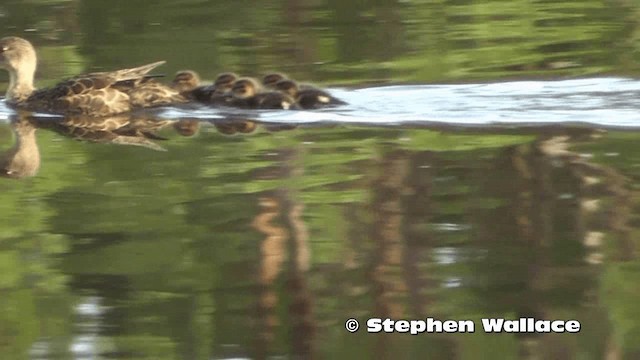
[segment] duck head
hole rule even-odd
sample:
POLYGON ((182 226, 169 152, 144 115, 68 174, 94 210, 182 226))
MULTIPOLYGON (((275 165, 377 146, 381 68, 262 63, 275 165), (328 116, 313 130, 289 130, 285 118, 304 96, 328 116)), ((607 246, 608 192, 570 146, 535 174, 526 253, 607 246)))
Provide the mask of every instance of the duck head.
POLYGON ((30 42, 24 39, 17 37, 5 37, 0 40, 0 67, 6 69, 10 75, 10 82, 6 96, 9 101, 18 101, 23 99, 30 95, 33 90, 33 81, 37 64, 37 58, 35 50, 30 42))

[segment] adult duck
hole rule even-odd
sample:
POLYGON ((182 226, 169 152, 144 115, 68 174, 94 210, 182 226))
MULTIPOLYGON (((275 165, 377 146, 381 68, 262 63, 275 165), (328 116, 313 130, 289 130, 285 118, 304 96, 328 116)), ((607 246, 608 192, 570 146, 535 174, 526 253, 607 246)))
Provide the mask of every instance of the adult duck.
POLYGON ((33 83, 37 62, 37 58, 35 50, 30 42, 18 37, 5 37, 0 40, 0 66, 10 73, 10 83, 6 95, 7 104, 14 108, 31 111, 65 115, 79 115, 93 117, 109 116, 129 112, 135 109, 183 103, 187 101, 178 91, 154 81, 153 76, 147 75, 151 70, 164 63, 164 61, 157 62, 130 69, 125 69, 109 72, 98 72, 77 76, 61 82, 50 88, 35 90, 33 83))

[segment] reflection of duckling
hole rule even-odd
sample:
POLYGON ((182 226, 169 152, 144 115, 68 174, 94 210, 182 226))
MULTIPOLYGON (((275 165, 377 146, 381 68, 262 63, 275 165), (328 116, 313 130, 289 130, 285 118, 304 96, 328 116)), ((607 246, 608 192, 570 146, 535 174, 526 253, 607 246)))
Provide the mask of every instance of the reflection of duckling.
POLYGON ((257 128, 257 124, 255 121, 246 119, 234 119, 232 120, 225 120, 212 122, 216 128, 219 132, 228 135, 232 135, 238 132, 243 133, 250 133, 254 132, 257 128))
POLYGON ((25 120, 12 121, 11 126, 16 138, 14 146, 4 154, 0 156, 0 176, 18 179, 21 178, 35 176, 40 168, 40 155, 35 136, 36 129, 32 124, 25 120))
POLYGON ((282 124, 270 123, 272 124, 267 124, 263 125, 266 130, 270 132, 274 132, 285 131, 296 129, 299 125, 291 124, 282 124))
POLYGON ((236 128, 238 132, 245 133, 251 133, 255 131, 257 127, 257 123, 255 121, 249 120, 245 120, 236 123, 236 128))
POLYGON ((232 122, 224 121, 215 121, 217 122, 213 122, 213 124, 218 131, 223 134, 228 135, 232 135, 236 133, 237 131, 236 127, 234 126, 232 122))
POLYGON ((192 136, 196 134, 200 127, 200 121, 195 119, 180 119, 172 124, 173 127, 178 134, 184 136, 192 136))
POLYGON ((232 94, 233 98, 229 105, 242 108, 261 109, 288 109, 296 107, 295 100, 286 94, 272 91, 266 92, 260 92, 261 88, 260 84, 255 79, 249 78, 241 78, 236 81, 232 88, 232 94))
POLYGON ((171 87, 179 92, 183 95, 187 94, 191 91, 195 89, 200 86, 200 78, 198 74, 194 71, 188 70, 183 70, 177 72, 172 82, 171 87))
POLYGON ((262 88, 258 81, 252 78, 247 77, 243 77, 236 80, 233 84, 231 90, 232 94, 235 99, 248 99, 253 97, 260 92, 262 88))
POLYGON ((275 85, 278 81, 283 80, 288 78, 284 74, 280 73, 271 73, 266 75, 265 75, 262 80, 262 84, 266 87, 268 88, 275 89, 275 85))
POLYGON ((163 63, 162 61, 134 68, 115 71, 94 73, 78 76, 59 83, 51 88, 34 90, 33 81, 37 62, 36 53, 31 43, 24 39, 16 37, 0 38, 0 66, 10 72, 10 84, 6 94, 7 104, 13 107, 27 110, 59 114, 93 116, 91 117, 106 116, 127 112, 142 108, 187 102, 177 91, 154 81, 147 73, 163 63))
POLYGON ((303 89, 293 80, 286 79, 278 81, 275 85, 276 89, 294 98, 299 106, 304 109, 311 109, 320 108, 325 106, 338 105, 343 105, 347 103, 332 96, 327 92, 307 85, 303 89))

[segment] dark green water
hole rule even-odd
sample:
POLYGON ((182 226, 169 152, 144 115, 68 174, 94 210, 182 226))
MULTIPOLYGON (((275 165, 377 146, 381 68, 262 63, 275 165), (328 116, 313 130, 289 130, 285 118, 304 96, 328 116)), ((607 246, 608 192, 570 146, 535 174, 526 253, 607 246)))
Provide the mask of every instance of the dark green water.
POLYGON ((338 84, 368 84, 388 81, 413 83, 488 80, 536 76, 553 77, 611 74, 632 75, 640 71, 638 39, 640 35, 640 6, 632 1, 617 0, 547 1, 518 0, 458 1, 414 1, 380 0, 343 1, 266 0, 257 5, 248 1, 212 0, 144 1, 32 1, 4 0, 0 5, 2 33, 27 36, 39 46, 41 53, 41 73, 45 78, 56 79, 63 75, 96 68, 118 68, 159 59, 168 60, 166 70, 169 75, 182 68, 192 68, 208 79, 224 69, 248 74, 279 70, 304 80, 338 84))
MULTIPOLYGON (((79 130, 39 122, 35 134, 41 165, 33 178, 0 180, 0 359, 310 359, 636 359, 640 357, 640 263, 637 252, 640 212, 640 150, 637 132, 564 127, 471 129, 410 125, 324 123, 294 127, 281 124, 214 124, 199 117, 195 136, 179 136, 169 124, 156 132, 162 139, 143 140, 83 133, 85 141, 75 141, 79 130), (474 334, 367 334, 365 321, 369 318, 475 320, 474 334), (481 330, 480 318, 578 319, 582 330, 576 334, 488 334, 481 330), (347 318, 360 319, 361 329, 353 335, 344 329, 347 318)), ((262 2, 202 1, 7 1, 0 3, 1 33, 31 38, 40 52, 40 84, 79 72, 123 67, 165 58, 167 75, 181 68, 193 68, 209 78, 226 69, 255 74, 275 69, 324 84, 349 84, 360 87, 379 82, 437 83, 608 75, 633 76, 639 72, 640 5, 624 1, 413 1, 327 1, 266 1, 262 2)), ((8 152, 15 142, 8 109, 0 123, 0 150, 8 152)), ((610 114, 637 111, 630 99, 611 103, 610 114)), ((24 140, 22 151, 33 152, 32 142, 24 140)), ((474 112, 461 105, 460 111, 473 118, 474 112)))

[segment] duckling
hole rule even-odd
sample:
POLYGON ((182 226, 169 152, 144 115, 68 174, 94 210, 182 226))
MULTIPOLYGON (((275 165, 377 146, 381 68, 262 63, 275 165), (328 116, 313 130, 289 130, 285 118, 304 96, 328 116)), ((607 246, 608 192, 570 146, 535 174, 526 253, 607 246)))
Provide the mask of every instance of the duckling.
POLYGON ((190 70, 181 70, 176 73, 172 82, 171 87, 182 94, 183 96, 186 95, 188 96, 190 92, 200 86, 200 78, 198 74, 194 71, 190 70))
POLYGON ((228 105, 231 100, 232 100, 231 91, 234 82, 238 79, 238 75, 234 73, 230 72, 225 72, 217 75, 215 80, 213 84, 206 89, 206 98, 205 102, 209 104, 216 105, 228 105))
POLYGON ((208 102, 213 92, 212 85, 206 86, 201 85, 200 76, 195 71, 189 70, 183 70, 177 72, 172 82, 172 88, 180 92, 181 95, 190 100, 193 100, 201 102, 208 102))
POLYGON ((33 83, 37 60, 35 49, 29 41, 18 37, 5 37, 0 40, 0 66, 10 73, 10 83, 6 94, 7 104, 13 108, 64 115, 81 115, 93 117, 107 116, 129 112, 135 109, 183 103, 187 101, 179 92, 154 81, 148 73, 165 61, 161 61, 137 67, 109 72, 98 72, 77 76, 61 82, 50 88, 35 90, 33 83))
POLYGON ((315 109, 327 106, 338 105, 343 105, 347 103, 332 96, 327 92, 313 87, 309 85, 305 85, 304 87, 299 86, 295 81, 287 79, 278 81, 275 85, 276 89, 294 98, 299 106, 304 109, 315 109))
POLYGON ((236 80, 233 84, 231 88, 231 93, 235 99, 248 99, 253 97, 257 94, 262 91, 262 87, 256 79, 248 77, 243 77, 236 80))
POLYGON ((225 72, 217 75, 216 80, 215 78, 214 85, 217 93, 223 94, 231 91, 234 82, 240 77, 236 74, 231 72, 225 72))
POLYGON ((295 100, 286 94, 279 92, 272 91, 266 92, 260 92, 262 88, 256 80, 251 78, 239 78, 234 84, 232 88, 232 94, 233 98, 230 104, 231 106, 254 109, 288 109, 295 108, 296 104, 295 100))
POLYGON ((275 89, 275 85, 278 81, 287 79, 287 76, 281 73, 270 73, 266 75, 262 78, 262 83, 266 88, 275 89))

